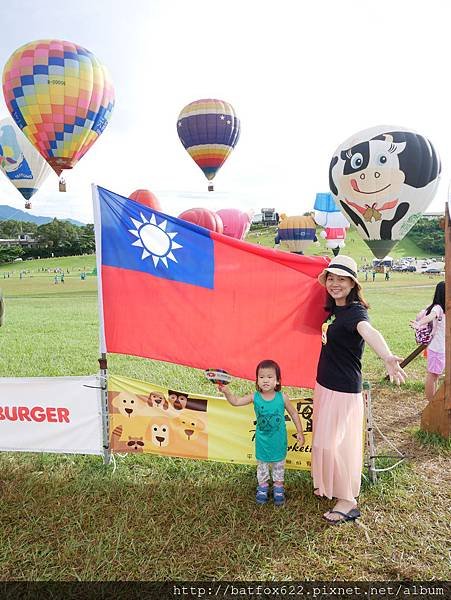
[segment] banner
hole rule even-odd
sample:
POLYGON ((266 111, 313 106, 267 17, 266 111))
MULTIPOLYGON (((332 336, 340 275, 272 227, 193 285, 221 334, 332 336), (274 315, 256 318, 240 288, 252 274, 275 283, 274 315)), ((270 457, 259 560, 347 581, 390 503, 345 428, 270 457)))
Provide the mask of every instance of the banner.
MULTIPOLYGON (((224 398, 188 393, 182 390, 169 389, 158 385, 129 378, 109 375, 108 388, 110 426, 110 443, 112 452, 133 452, 246 464, 256 464, 254 439, 256 422, 253 406, 234 407, 224 398)), ((288 436, 287 468, 311 470, 312 399, 292 399, 299 414, 305 434, 305 443, 302 447, 297 443, 295 426, 286 413, 286 421, 288 436)))
POLYGON ((82 377, 0 378, 0 451, 26 451, 103 455, 100 381, 97 375, 82 377))
POLYGON ((99 303, 101 351, 135 355, 203 369, 224 369, 234 376, 254 380, 256 365, 263 359, 273 359, 281 365, 284 385, 308 388, 314 387, 321 344, 321 326, 325 318, 325 290, 317 281, 317 276, 329 263, 329 258, 304 256, 271 249, 232 238, 158 212, 100 187, 93 186, 97 265, 99 276, 99 303))

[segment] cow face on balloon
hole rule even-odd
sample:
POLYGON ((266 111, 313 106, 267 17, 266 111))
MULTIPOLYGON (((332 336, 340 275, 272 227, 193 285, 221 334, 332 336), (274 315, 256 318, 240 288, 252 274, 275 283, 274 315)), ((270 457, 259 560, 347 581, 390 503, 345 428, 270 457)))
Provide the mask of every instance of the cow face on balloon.
POLYGON ((357 135, 340 146, 334 154, 330 166, 330 188, 343 212, 354 224, 375 255, 382 259, 394 244, 404 236, 416 222, 431 201, 436 190, 440 168, 439 160, 433 148, 427 139, 415 133, 406 131, 385 131, 381 128, 373 128, 357 135))

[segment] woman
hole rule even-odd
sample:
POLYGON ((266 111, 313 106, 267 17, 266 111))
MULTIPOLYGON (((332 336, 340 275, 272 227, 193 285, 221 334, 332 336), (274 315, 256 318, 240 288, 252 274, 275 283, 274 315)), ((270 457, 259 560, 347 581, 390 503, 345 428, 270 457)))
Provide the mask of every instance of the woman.
POLYGON ((367 310, 369 306, 363 297, 358 279, 356 262, 350 257, 338 255, 318 277, 318 281, 327 289, 326 309, 330 315, 328 321, 323 324, 322 339, 323 344, 318 365, 316 386, 314 392, 313 421, 312 472, 316 495, 338 500, 332 510, 326 512, 323 517, 332 525, 354 520, 361 515, 356 502, 359 494, 362 468, 363 412, 361 360, 366 341, 383 361, 390 379, 399 385, 405 381, 405 373, 398 363, 402 360, 391 353, 382 335, 369 324, 367 310))

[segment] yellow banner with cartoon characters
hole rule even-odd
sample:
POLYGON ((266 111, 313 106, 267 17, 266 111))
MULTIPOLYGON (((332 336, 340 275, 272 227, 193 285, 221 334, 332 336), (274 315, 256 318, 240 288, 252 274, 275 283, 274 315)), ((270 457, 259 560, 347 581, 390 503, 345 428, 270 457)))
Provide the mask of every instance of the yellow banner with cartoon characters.
MULTIPOLYGON (((110 445, 113 452, 135 452, 246 464, 255 464, 255 414, 252 405, 237 407, 231 406, 226 399, 184 392, 129 378, 109 375, 108 390, 110 429, 110 445)), ((289 416, 285 415, 288 435, 287 469, 311 470, 312 399, 292 399, 302 422, 306 441, 301 447, 296 439, 296 429, 289 416)))

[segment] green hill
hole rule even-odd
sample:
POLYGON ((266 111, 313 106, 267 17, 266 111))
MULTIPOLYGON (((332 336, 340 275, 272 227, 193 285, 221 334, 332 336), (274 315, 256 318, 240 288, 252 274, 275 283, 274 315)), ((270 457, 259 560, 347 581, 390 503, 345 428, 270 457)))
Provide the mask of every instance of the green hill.
MULTIPOLYGON (((341 252, 354 258, 358 264, 372 261, 374 257, 368 246, 359 235, 354 227, 351 227, 347 235, 345 245, 341 252)), ((396 259, 406 257, 428 258, 435 256, 419 248, 408 236, 395 245, 389 255, 396 259)), ((277 228, 276 226, 252 228, 246 238, 246 241, 270 247, 274 247, 274 239, 277 228)), ((310 245, 305 253, 307 255, 326 255, 333 256, 332 251, 326 247, 326 241, 319 237, 317 242, 310 245)))

